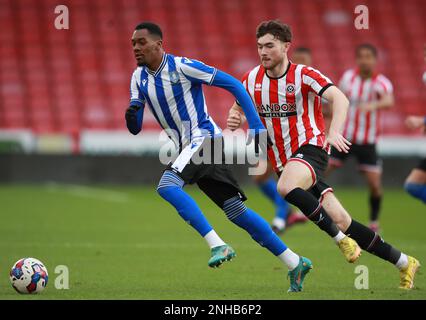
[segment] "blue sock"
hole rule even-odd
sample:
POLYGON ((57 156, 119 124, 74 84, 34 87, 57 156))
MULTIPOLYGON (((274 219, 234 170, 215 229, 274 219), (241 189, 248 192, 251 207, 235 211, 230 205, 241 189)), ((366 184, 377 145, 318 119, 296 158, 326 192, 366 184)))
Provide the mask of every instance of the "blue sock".
POLYGON ((426 185, 424 184, 406 183, 404 186, 405 190, 411 195, 421 200, 425 203, 426 203, 426 185))
POLYGON ((205 217, 196 203, 183 189, 184 182, 178 175, 170 171, 165 171, 161 179, 157 190, 161 197, 173 205, 178 212, 180 216, 194 228, 198 231, 199 234, 203 237, 213 229, 205 217))
POLYGON ((284 252, 288 247, 283 242, 272 230, 268 223, 258 214, 245 206, 243 202, 237 197, 225 201, 223 209, 230 220, 237 225, 247 231, 256 242, 265 247, 276 256, 277 256, 284 252))
POLYGON ((271 178, 266 181, 258 184, 262 192, 275 204, 276 208, 276 215, 274 216, 281 218, 285 220, 287 217, 290 208, 288 203, 280 195, 277 190, 277 185, 276 181, 272 178, 271 178))

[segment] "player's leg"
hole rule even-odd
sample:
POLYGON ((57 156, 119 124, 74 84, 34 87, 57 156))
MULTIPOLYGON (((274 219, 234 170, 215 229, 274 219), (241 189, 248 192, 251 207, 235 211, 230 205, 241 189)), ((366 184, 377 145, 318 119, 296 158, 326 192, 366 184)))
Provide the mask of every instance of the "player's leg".
POLYGON ((354 150, 356 151, 355 155, 359 163, 359 167, 361 171, 366 179, 369 189, 370 222, 369 226, 373 231, 378 232, 379 228, 379 215, 381 206, 383 190, 382 189, 382 163, 377 154, 375 144, 370 144, 368 145, 356 145, 354 150))
POLYGON ((198 148, 186 147, 174 162, 170 163, 164 172, 160 180, 157 190, 160 196, 172 205, 183 219, 190 225, 204 238, 211 249, 225 245, 224 241, 220 238, 209 223, 196 203, 183 189, 185 184, 189 184, 194 182, 195 177, 200 176, 206 168, 204 165, 195 165, 191 162, 191 158, 200 150, 202 149, 203 143, 201 142, 198 148))
POLYGON ((197 183, 201 190, 217 205, 224 211, 229 220, 249 233, 252 238, 259 244, 267 249, 289 268, 290 286, 289 291, 301 291, 303 286, 303 282, 306 275, 313 266, 309 259, 301 257, 288 248, 284 243, 272 230, 267 221, 254 211, 246 207, 244 203, 246 197, 227 166, 222 165, 220 166, 215 166, 215 170, 199 180, 197 183))
POLYGON ((276 209, 274 218, 272 222, 272 228, 276 233, 280 233, 284 231, 286 224, 286 220, 290 210, 289 204, 278 194, 277 189, 277 184, 276 180, 272 176, 273 170, 271 166, 268 161, 262 160, 259 161, 259 166, 265 166, 265 163, 260 162, 266 162, 267 170, 262 174, 253 176, 253 180, 265 196, 271 200, 274 204, 276 209))
POLYGON ((351 236, 364 250, 382 259, 390 262, 396 266, 400 271, 400 288, 413 288, 414 276, 419 265, 418 261, 414 258, 408 256, 384 241, 380 236, 369 228, 354 220, 351 217, 334 194, 332 188, 322 181, 309 190, 315 197, 319 199, 322 205, 333 220, 344 233, 351 236))
POLYGON ((417 167, 412 170, 406 180, 404 185, 404 189, 411 195, 426 203, 426 158, 424 158, 417 167))
POLYGON ((346 236, 341 232, 315 197, 308 191, 317 181, 317 173, 321 174, 325 168, 327 163, 327 153, 320 148, 308 145, 300 148, 295 152, 296 156, 289 159, 284 168, 278 182, 278 192, 290 203, 297 207, 312 221, 322 230, 335 240, 345 257, 350 262, 354 262, 358 259, 361 250, 354 240, 346 236))
POLYGON ((321 180, 317 185, 309 190, 314 196, 318 198, 321 204, 326 211, 341 231, 345 233, 352 221, 352 218, 335 196, 332 188, 327 185, 321 180))
POLYGON ((420 264, 416 259, 407 255, 383 240, 380 236, 369 228, 353 219, 335 196, 333 192, 327 192, 322 195, 321 200, 322 205, 327 211, 332 219, 345 234, 349 235, 360 245, 362 249, 374 255, 395 265, 400 271, 400 287, 406 289, 412 288, 414 284, 414 276, 420 264))
POLYGON ((379 228, 379 216, 382 200, 383 195, 382 186, 382 175, 381 171, 364 171, 363 173, 366 179, 369 189, 369 195, 370 217, 370 221, 369 226, 373 231, 378 232, 379 228))

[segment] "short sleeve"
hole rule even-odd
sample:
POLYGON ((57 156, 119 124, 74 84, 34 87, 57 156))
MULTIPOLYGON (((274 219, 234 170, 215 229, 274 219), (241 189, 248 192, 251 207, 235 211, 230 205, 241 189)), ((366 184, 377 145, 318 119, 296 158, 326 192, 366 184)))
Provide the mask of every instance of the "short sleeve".
POLYGON ((131 79, 130 88, 130 105, 135 105, 142 106, 145 104, 145 100, 141 92, 139 85, 138 79, 140 79, 141 72, 141 68, 137 68, 134 72, 131 79))
POLYGON ((375 85, 375 90, 378 94, 380 96, 386 94, 392 94, 393 92, 393 86, 390 80, 384 76, 383 75, 379 75, 376 80, 375 85))
POLYGON ((211 85, 213 81, 217 71, 217 69, 213 67, 207 65, 197 60, 190 59, 183 57, 179 62, 179 66, 182 73, 190 82, 200 84, 204 84, 211 85))
POLYGON ((315 92, 318 96, 321 96, 325 90, 329 87, 334 85, 330 79, 322 74, 322 73, 315 69, 310 67, 304 67, 302 70, 302 80, 304 84, 309 86, 311 90, 315 92))

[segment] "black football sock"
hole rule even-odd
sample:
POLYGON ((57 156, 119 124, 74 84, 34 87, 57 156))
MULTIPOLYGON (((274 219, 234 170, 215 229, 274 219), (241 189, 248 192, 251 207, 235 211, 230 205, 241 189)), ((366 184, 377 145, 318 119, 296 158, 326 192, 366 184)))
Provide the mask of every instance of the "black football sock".
POLYGON ((369 201, 370 205, 370 221, 377 221, 379 216, 380 208, 381 206, 382 196, 376 196, 370 195, 369 201))
POLYGON ((389 244, 384 241, 379 235, 367 227, 352 219, 352 222, 346 231, 345 234, 349 236, 357 242, 361 248, 377 256, 394 264, 396 264, 401 256, 401 252, 393 247, 389 244))
POLYGON ((304 214, 306 216, 317 225, 320 229, 324 231, 329 235, 334 238, 340 231, 336 225, 322 207, 318 200, 310 193, 300 188, 296 188, 289 192, 285 198, 288 202, 299 208, 304 214))

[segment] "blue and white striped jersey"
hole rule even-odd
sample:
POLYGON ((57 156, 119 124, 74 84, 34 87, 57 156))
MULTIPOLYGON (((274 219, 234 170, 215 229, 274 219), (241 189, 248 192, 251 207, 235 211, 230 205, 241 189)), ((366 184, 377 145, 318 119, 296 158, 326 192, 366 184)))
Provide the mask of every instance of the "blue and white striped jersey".
POLYGON ((160 125, 179 148, 186 145, 196 137, 221 135, 221 130, 215 123, 208 113, 205 99, 202 88, 203 84, 211 85, 218 70, 199 61, 164 53, 162 62, 157 71, 153 72, 146 67, 137 67, 132 76, 130 90, 130 104, 138 105, 142 107, 147 104, 160 125))

